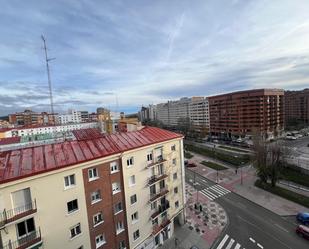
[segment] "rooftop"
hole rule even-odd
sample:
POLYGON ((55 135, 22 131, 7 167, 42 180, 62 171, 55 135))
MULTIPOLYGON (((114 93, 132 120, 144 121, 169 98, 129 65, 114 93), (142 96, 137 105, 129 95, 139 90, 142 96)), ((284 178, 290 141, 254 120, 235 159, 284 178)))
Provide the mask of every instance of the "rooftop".
POLYGON ((67 141, 61 143, 45 145, 29 148, 25 148, 3 152, 0 152, 0 183, 4 183, 62 168, 92 160, 123 152, 145 146, 173 139, 182 137, 182 135, 155 127, 146 127, 138 131, 122 133, 107 135, 103 137, 86 139, 83 140, 67 141))
POLYGON ((87 129, 73 130, 72 132, 76 139, 80 141, 82 140, 86 140, 93 139, 101 138, 104 136, 100 133, 99 129, 93 128, 89 128, 87 129))

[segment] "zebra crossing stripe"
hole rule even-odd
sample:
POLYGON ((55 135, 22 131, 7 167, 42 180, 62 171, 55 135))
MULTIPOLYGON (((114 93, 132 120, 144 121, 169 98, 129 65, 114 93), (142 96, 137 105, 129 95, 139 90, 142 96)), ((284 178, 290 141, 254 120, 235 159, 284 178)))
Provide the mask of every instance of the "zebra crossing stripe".
POLYGON ((225 192, 223 192, 223 191, 216 188, 214 187, 216 186, 212 186, 211 188, 210 186, 210 189, 218 193, 223 195, 227 193, 225 192))
POLYGON ((201 190, 205 193, 206 193, 214 198, 218 198, 218 196, 214 193, 213 193, 210 191, 206 189, 203 189, 205 190, 201 190))
POLYGON ((220 243, 217 248, 218 249, 222 249, 222 248, 229 237, 230 236, 226 234, 225 236, 220 243))
POLYGON ((227 249, 231 249, 231 248, 235 241, 234 239, 231 239, 227 247, 225 248, 227 249))
POLYGON ((228 193, 232 192, 231 191, 225 188, 220 185, 217 185, 215 186, 223 190, 224 191, 226 191, 228 193))
POLYGON ((205 193, 201 191, 200 192, 200 193, 212 201, 214 200, 214 198, 209 196, 205 193))
POLYGON ((234 249, 239 249, 241 246, 238 242, 234 249))

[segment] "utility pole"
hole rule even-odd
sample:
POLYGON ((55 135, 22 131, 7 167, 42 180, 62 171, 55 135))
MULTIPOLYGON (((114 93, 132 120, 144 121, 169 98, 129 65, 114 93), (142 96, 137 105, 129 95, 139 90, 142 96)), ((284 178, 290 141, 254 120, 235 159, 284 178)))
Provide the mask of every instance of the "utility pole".
MULTIPOLYGON (((43 48, 45 52, 46 69, 47 70, 48 82, 50 98, 51 112, 52 115, 54 115, 53 96, 52 91, 51 79, 50 74, 49 61, 56 59, 54 58, 48 58, 47 51, 46 40, 44 36, 42 35, 41 34, 41 38, 43 41, 44 46, 43 48)), ((52 117, 56 118, 54 116, 52 117)), ((54 121, 55 123, 55 120, 54 121)))

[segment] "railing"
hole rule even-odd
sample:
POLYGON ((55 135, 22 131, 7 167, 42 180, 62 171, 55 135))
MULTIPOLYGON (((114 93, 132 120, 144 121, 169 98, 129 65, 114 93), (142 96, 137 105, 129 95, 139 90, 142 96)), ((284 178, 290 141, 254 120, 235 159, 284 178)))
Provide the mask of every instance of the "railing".
POLYGON ((158 206, 158 207, 155 212, 151 215, 151 218, 154 219, 159 215, 164 212, 171 207, 170 206, 168 199, 167 201, 166 199, 165 203, 162 204, 158 206))
POLYGON ((1 213, 0 214, 0 227, 4 226, 4 225, 13 221, 31 214, 36 212, 37 210, 36 204, 36 200, 33 201, 22 206, 17 207, 9 210, 3 209, 5 210, 1 213))
POLYGON ((163 155, 158 156, 156 159, 152 160, 154 161, 152 162, 145 167, 148 168, 149 168, 154 166, 160 163, 162 163, 166 161, 167 160, 163 158, 163 155))
POLYGON ((157 174, 152 176, 148 179, 148 185, 152 185, 157 182, 169 176, 163 172, 161 174, 157 174))
POLYGON ((1 248, 0 246, 0 249, 24 249, 30 247, 30 246, 40 242, 41 240, 41 234, 40 229, 37 230, 32 232, 26 236, 15 241, 10 241, 3 247, 1 248))
POLYGON ((162 219, 160 225, 159 224, 155 224, 153 227, 153 235, 156 235, 157 234, 169 224, 171 223, 171 222, 168 216, 166 216, 166 217, 162 219))
POLYGON ((160 189, 159 191, 155 193, 151 193, 150 196, 150 200, 151 202, 157 199, 162 196, 163 196, 169 192, 168 187, 166 184, 165 187, 160 189))

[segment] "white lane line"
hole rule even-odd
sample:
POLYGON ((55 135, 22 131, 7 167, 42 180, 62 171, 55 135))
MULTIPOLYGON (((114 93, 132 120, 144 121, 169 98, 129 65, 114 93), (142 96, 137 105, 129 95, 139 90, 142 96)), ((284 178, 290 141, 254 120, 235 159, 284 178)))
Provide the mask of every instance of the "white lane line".
POLYGON ((217 248, 218 249, 222 249, 222 248, 229 237, 230 236, 226 234, 225 236, 220 243, 217 248))
POLYGON ((235 241, 234 239, 231 239, 227 247, 225 248, 227 249, 231 249, 231 248, 235 241))
POLYGON ((255 243, 255 240, 254 239, 250 237, 251 238, 249 238, 251 242, 255 243))
POLYGON ((222 192, 224 191, 218 189, 213 186, 209 188, 214 191, 223 195, 227 193, 226 192, 222 192))
POLYGON ((206 193, 207 193, 213 197, 213 198, 217 198, 218 196, 214 193, 213 193, 210 191, 206 189, 203 189, 205 190, 201 190, 206 193))
POLYGON ((205 179, 202 179, 202 181, 207 182, 205 179))
POLYGON ((281 226, 277 224, 274 225, 276 226, 282 230, 288 233, 289 233, 289 231, 281 226))
POLYGON ((237 243, 234 249, 239 249, 241 246, 239 243, 237 243))
POLYGON ((257 243, 257 246, 261 248, 262 249, 263 249, 263 246, 261 244, 257 243))
POLYGON ((231 191, 225 188, 220 185, 217 184, 216 186, 219 188, 220 188, 228 193, 232 192, 231 191))
POLYGON ((207 198, 211 200, 211 201, 215 200, 213 198, 207 195, 203 192, 199 191, 199 192, 207 198))

